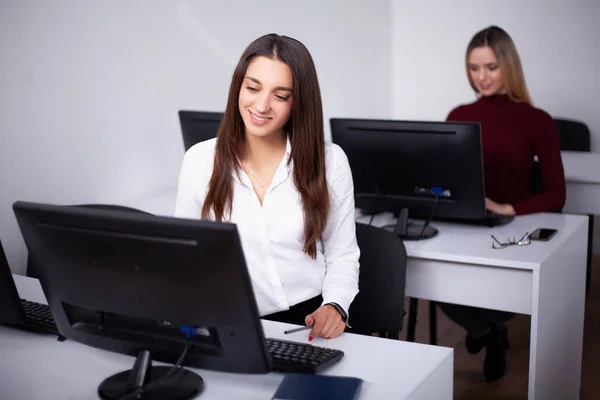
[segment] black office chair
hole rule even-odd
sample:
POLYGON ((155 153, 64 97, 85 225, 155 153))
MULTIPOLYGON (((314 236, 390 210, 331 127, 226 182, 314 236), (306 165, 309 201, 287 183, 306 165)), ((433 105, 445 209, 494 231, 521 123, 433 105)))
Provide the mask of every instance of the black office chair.
POLYGON ((395 235, 382 229, 357 222, 356 227, 357 242, 360 249, 360 267, 359 292, 350 307, 349 314, 350 318, 349 322, 352 327, 351 332, 367 334, 378 333, 383 337, 398 339, 400 331, 403 325, 404 299, 406 276, 407 254, 403 241, 395 235))
MULTIPOLYGON (((108 204, 83 204, 81 205, 75 205, 78 207, 91 208, 109 210, 113 210, 134 213, 151 214, 144 211, 138 209, 125 206, 108 204)), ((32 255, 28 255, 26 271, 26 276, 35 278, 39 279, 39 273, 36 266, 35 261, 32 255)))
POLYGON ((586 124, 580 121, 562 118, 553 118, 558 131, 561 150, 572 151, 590 152, 591 150, 590 130, 586 124))
MULTIPOLYGON (((560 118, 554 118, 559 136, 561 150, 566 151, 572 151, 591 152, 591 147, 590 132, 588 127, 585 123, 575 120, 560 118)), ((593 251, 593 243, 594 221, 593 215, 589 215, 588 228, 588 241, 586 275, 586 293, 589 293, 591 285, 591 270, 593 251)), ((410 298, 409 321, 407 337, 407 341, 414 341, 418 303, 418 299, 410 298)), ((434 345, 437 344, 437 308, 435 302, 430 301, 429 306, 430 338, 430 343, 434 345)), ((534 158, 532 166, 531 189, 533 193, 541 193, 542 179, 541 169, 538 161, 534 158)), ((555 210, 559 214, 563 210, 555 210)))
POLYGON ((220 112, 190 111, 180 110, 179 115, 185 151, 194 145, 202 141, 208 140, 216 137, 223 117, 224 113, 220 112))
MULTIPOLYGON (((557 128, 560 140, 561 150, 587 152, 591 152, 591 146, 590 131, 587 125, 583 122, 575 120, 562 118, 554 118, 555 123, 557 128)), ((588 246, 587 259, 586 282, 586 293, 589 293, 591 281, 591 269, 593 249, 594 216, 589 214, 588 227, 588 246)))

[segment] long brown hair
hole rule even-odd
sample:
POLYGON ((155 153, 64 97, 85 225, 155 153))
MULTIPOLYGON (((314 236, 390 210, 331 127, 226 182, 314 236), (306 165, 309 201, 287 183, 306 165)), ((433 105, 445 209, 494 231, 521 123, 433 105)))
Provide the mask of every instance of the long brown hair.
POLYGON ((243 156, 245 128, 238 106, 238 99, 248 65, 255 57, 262 56, 285 63, 291 69, 293 80, 293 98, 291 116, 285 127, 291 143, 291 155, 287 164, 293 163, 293 180, 302 200, 304 219, 304 252, 314 259, 316 255, 316 245, 326 226, 329 210, 329 197, 326 178, 322 102, 316 70, 311 55, 303 44, 292 38, 275 34, 268 34, 253 41, 243 53, 234 71, 225 112, 217 136, 213 170, 206 198, 201 213, 201 219, 208 219, 212 209, 216 221, 223 221, 227 214, 231 217, 233 190, 233 172, 240 173, 240 166, 238 161, 243 156))
POLYGON ((508 33, 501 28, 496 26, 490 26, 475 34, 469 43, 466 53, 466 69, 469 82, 474 91, 478 92, 469 74, 469 56, 474 48, 489 46, 495 54, 504 80, 504 87, 508 96, 512 101, 533 104, 526 85, 521 63, 520 58, 515 45, 508 33))

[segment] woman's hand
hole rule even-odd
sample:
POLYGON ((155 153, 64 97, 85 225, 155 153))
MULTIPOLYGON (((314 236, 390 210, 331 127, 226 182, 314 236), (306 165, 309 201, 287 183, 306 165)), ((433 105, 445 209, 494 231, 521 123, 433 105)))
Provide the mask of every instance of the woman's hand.
POLYGON ((485 199, 486 209, 494 213, 499 214, 510 215, 514 215, 516 214, 514 209, 512 205, 508 203, 501 204, 497 203, 486 197, 485 199))
POLYGON ((320 307, 312 313, 306 316, 305 320, 306 326, 312 326, 312 329, 309 334, 309 341, 318 336, 329 339, 339 336, 344 330, 346 326, 340 314, 334 306, 328 304, 320 307))

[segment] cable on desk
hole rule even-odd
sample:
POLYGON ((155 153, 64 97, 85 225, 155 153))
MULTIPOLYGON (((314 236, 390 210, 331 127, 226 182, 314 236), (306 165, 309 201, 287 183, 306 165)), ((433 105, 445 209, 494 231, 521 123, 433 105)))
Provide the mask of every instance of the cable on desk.
POLYGON ((379 201, 380 199, 378 187, 376 190, 375 205, 370 218, 368 225, 372 225, 375 215, 379 213, 379 201))
POLYGON ((372 225, 373 220, 375 215, 375 213, 371 214, 371 215, 368 225, 372 225))
POLYGON ((417 240, 418 241, 421 239, 423 234, 425 230, 429 225, 435 213, 437 206, 439 198, 439 194, 436 190, 434 193, 436 194, 435 201, 430 215, 424 224, 421 230, 417 240))

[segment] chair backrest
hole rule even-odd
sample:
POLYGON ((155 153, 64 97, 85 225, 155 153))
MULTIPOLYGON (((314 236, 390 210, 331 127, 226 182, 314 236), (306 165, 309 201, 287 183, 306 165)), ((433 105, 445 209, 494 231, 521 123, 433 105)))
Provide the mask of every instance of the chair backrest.
POLYGON ((590 131, 587 125, 583 122, 569 119, 559 118, 553 118, 558 131, 561 150, 591 152, 590 134, 590 131))
MULTIPOLYGON (((138 213, 151 214, 144 211, 138 209, 125 206, 108 204, 83 204, 81 205, 75 205, 78 207, 91 208, 109 210, 113 210, 134 213, 138 213)), ((34 260, 33 256, 29 254, 27 259, 26 276, 40 279, 39 278, 39 273, 34 260)))
POLYGON ((188 111, 182 110, 179 112, 179 116, 181 127, 185 151, 197 143, 210 139, 215 138, 223 118, 224 113, 220 112, 188 111))
POLYGON ((534 159, 532 163, 531 186, 531 191, 533 194, 537 194, 541 193, 542 189, 542 185, 541 168, 537 159, 534 159))
MULTIPOLYGON (((542 176, 540 164, 536 157, 533 161, 532 165, 531 186, 531 192, 534 194, 540 194, 542 191, 542 176)), ((562 213, 562 209, 558 209, 554 210, 549 210, 546 212, 558 213, 562 213)))
MULTIPOLYGON (((563 118, 554 118, 559 136, 561 150, 591 152, 590 135, 590 131, 586 124, 582 122, 563 118)), ((539 163, 536 158, 533 162, 532 168, 531 185, 532 193, 537 194, 541 192, 542 184, 542 178, 541 169, 539 163)))
POLYGON ((392 233, 379 228, 357 222, 356 227, 357 242, 361 252, 360 263, 359 292, 352 304, 349 311, 350 318, 349 322, 353 329, 362 332, 400 332, 403 322, 405 285, 406 279, 407 253, 403 241, 392 233))

